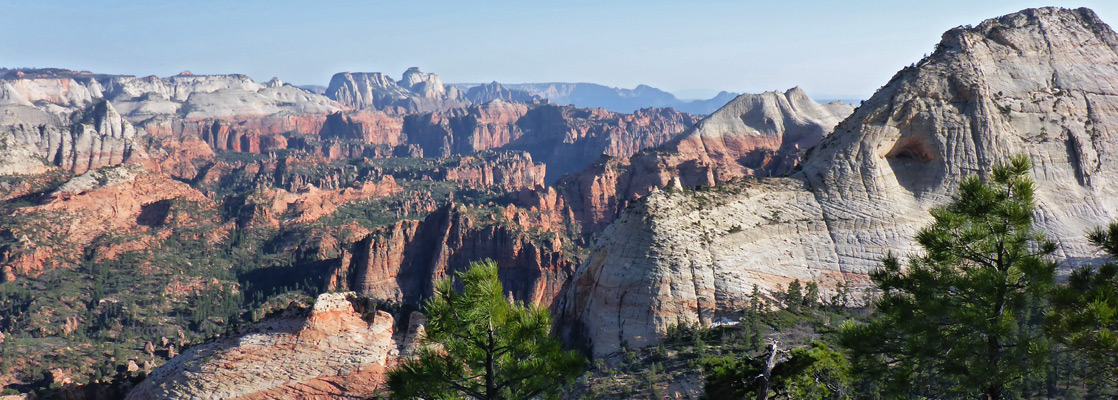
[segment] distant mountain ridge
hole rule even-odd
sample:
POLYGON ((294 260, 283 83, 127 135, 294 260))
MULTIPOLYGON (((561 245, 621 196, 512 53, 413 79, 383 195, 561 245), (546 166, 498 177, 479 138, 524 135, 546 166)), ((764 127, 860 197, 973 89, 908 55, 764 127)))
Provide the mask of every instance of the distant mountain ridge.
MULTIPOLYGON (((652 107, 661 108, 669 107, 679 111, 695 114, 708 114, 712 113, 740 94, 723 91, 710 99, 702 100, 681 100, 671 93, 646 85, 639 85, 633 89, 616 88, 592 83, 579 83, 547 82, 538 83, 502 84, 505 88, 522 91, 544 98, 554 104, 569 105, 586 108, 602 108, 613 112, 631 113, 639 109, 652 107)), ((453 85, 465 90, 481 84, 459 83, 453 85)))

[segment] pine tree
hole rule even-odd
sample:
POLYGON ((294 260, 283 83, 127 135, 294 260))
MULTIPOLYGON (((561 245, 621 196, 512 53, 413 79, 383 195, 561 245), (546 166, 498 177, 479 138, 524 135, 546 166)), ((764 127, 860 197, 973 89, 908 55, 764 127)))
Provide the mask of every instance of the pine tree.
POLYGON ((1118 395, 1118 266, 1113 259, 1118 256, 1118 222, 1110 224, 1107 230, 1097 229, 1088 235, 1090 242, 1104 251, 1112 259, 1096 268, 1083 267, 1073 272, 1065 285, 1054 289, 1052 297, 1052 309, 1048 317, 1049 331, 1055 340, 1068 346, 1089 361, 1093 376, 1100 381, 1094 384, 1100 389, 1106 388, 1113 395, 1118 395))
POLYGON ((797 279, 790 283, 789 283, 786 291, 784 297, 785 306, 788 311, 794 312, 798 312, 803 301, 802 286, 801 282, 797 279))
POLYGON ((528 399, 553 393, 563 384, 575 378, 582 370, 586 359, 576 352, 563 350, 559 341, 549 336, 552 321, 546 308, 538 304, 526 305, 508 300, 498 277, 498 268, 492 260, 473 263, 467 271, 457 273, 464 290, 455 292, 451 279, 436 281, 434 295, 426 304, 424 310, 428 317, 425 341, 416 358, 405 362, 389 372, 388 383, 393 398, 407 399, 420 398, 528 399))
POLYGON ((746 326, 748 338, 748 347, 751 349, 760 349, 762 344, 762 336, 761 317, 763 306, 760 290, 756 284, 754 284, 750 295, 749 308, 744 311, 743 322, 746 326))
POLYGON ((978 395, 986 399, 999 399, 1013 394, 1033 370, 1041 370, 1048 357, 1047 343, 1040 327, 1038 308, 1054 281, 1054 264, 1047 260, 1056 247, 1032 226, 1034 184, 1027 176, 1032 166, 1026 157, 1013 157, 1009 163, 996 166, 986 183, 978 175, 965 178, 951 204, 932 210, 933 223, 916 234, 924 253, 911 259, 906 270, 893 255, 886 257, 881 268, 870 275, 882 295, 874 304, 877 312, 868 324, 844 326, 843 342, 853 350, 856 362, 865 373, 882 378, 884 392, 894 397, 970 397, 978 395))
POLYGON ((813 281, 809 282, 805 285, 805 290, 802 302, 803 307, 807 309, 814 309, 818 304, 820 297, 820 291, 818 284, 813 281))

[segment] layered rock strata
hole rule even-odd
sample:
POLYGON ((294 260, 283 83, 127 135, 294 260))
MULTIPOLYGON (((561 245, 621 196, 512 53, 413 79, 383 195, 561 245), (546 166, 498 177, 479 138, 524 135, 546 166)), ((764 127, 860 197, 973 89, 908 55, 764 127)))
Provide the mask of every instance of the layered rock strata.
POLYGON ((646 196, 656 189, 665 189, 675 180, 688 187, 709 186, 748 176, 780 176, 789 173, 799 162, 808 148, 817 144, 832 131, 837 123, 852 111, 852 106, 842 103, 817 104, 798 87, 784 92, 771 92, 741 95, 714 113, 698 122, 695 127, 661 146, 637 152, 631 157, 603 157, 579 173, 565 177, 557 186, 588 235, 599 233, 633 200, 646 196))
POLYGON ((469 103, 464 94, 457 86, 444 86, 438 76, 430 73, 424 73, 413 67, 407 70, 400 81, 396 81, 382 73, 355 73, 347 72, 335 74, 332 78, 326 91, 326 96, 351 109, 372 109, 399 112, 422 112, 441 111, 464 106, 469 103))
POLYGON ((291 310, 281 317, 249 326, 245 332, 192 347, 153 371, 150 376, 128 394, 128 399, 270 399, 274 398, 303 399, 374 397, 383 384, 385 372, 400 354, 400 342, 413 342, 413 338, 393 337, 395 321, 389 312, 369 310, 370 318, 363 318, 348 298, 353 293, 329 293, 319 295, 309 316, 291 310))
MULTIPOLYGON (((351 289, 367 297, 418 304, 432 294, 433 282, 466 267, 470 262, 491 258, 498 263, 501 281, 515 299, 550 304, 555 300, 574 267, 574 261, 564 254, 562 240, 556 235, 538 242, 525 232, 526 227, 539 226, 526 211, 509 207, 502 215, 503 222, 495 223, 475 220, 464 206, 446 206, 421 221, 404 220, 374 231, 355 245, 351 263, 344 271, 351 289)), ((339 283, 347 280, 335 279, 339 283)))
POLYGON ((658 342, 668 326, 677 323, 710 324, 718 314, 730 312, 746 300, 753 283, 768 291, 778 290, 792 278, 815 280, 826 288, 838 282, 865 283, 865 276, 888 251, 905 256, 915 253, 913 234, 930 221, 928 209, 947 203, 962 177, 989 172, 993 164, 1020 153, 1033 159, 1038 207, 1035 217, 1038 227, 1059 242, 1064 267, 1096 256, 1083 237, 1087 230, 1118 217, 1118 189, 1108 184, 1118 173, 1112 156, 1118 148, 1118 36, 1090 10, 1032 9, 948 31, 932 55, 899 73, 807 154, 800 170, 789 178, 742 189, 740 194, 685 198, 682 194, 661 193, 650 196, 646 204, 630 209, 607 231, 578 272, 562 307, 573 337, 584 337, 598 354, 615 352, 623 341, 638 347, 658 342))
POLYGON ((42 113, 37 110, 20 107, 0 107, 0 112, 5 114, 0 132, 0 174, 23 174, 41 172, 47 167, 58 167, 79 174, 102 167, 118 165, 145 153, 136 141, 137 137, 135 128, 118 113, 108 101, 100 101, 73 115, 70 121, 64 121, 42 113))

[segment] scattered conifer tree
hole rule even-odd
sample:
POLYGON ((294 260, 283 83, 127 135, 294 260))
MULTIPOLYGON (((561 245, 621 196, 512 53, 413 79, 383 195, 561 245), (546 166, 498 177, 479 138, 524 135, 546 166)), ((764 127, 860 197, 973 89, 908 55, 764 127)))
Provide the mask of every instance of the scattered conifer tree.
POLYGON ((424 343, 415 358, 404 362, 390 372, 387 383, 393 398, 408 399, 418 398, 433 399, 456 398, 490 399, 529 399, 555 393, 562 385, 574 379, 582 370, 586 359, 576 352, 563 350, 559 341, 550 337, 551 319, 547 309, 539 304, 526 305, 509 301, 498 278, 498 268, 492 260, 471 263, 469 270, 457 274, 464 290, 456 292, 450 279, 439 280, 435 285, 434 296, 428 300, 424 310, 428 318, 424 343))
POLYGON ((1055 289, 1052 296, 1052 308, 1048 317, 1048 327, 1053 338, 1086 357, 1097 381, 1091 383, 1099 389, 1109 390, 1111 396, 1118 395, 1118 265, 1113 260, 1118 254, 1118 222, 1110 224, 1106 230, 1098 229, 1088 235, 1089 240, 1113 259, 1095 268, 1083 267, 1073 272, 1066 284, 1055 289))
POLYGON ((1048 258, 1057 248, 1033 227, 1034 185, 1028 175, 1032 163, 1022 155, 995 167, 986 182, 976 174, 964 179, 952 203, 932 210, 933 223, 919 232, 916 238, 924 252, 910 261, 906 270, 893 255, 886 257, 882 268, 870 274, 882 296, 873 303, 877 312, 868 324, 844 326, 843 342, 853 350, 855 362, 867 373, 880 377, 886 397, 979 397, 992 400, 1011 396, 1030 372, 1043 369, 1049 354, 1038 311, 1054 280, 1055 266, 1048 258))

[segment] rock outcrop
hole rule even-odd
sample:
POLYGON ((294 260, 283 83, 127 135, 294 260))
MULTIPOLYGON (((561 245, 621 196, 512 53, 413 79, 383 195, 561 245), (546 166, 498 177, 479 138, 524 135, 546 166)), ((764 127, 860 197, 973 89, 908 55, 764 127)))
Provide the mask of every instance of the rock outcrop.
POLYGON ((136 142, 137 136, 135 128, 119 114, 108 101, 101 100, 72 115, 69 121, 64 121, 24 107, 4 108, 1 112, 5 114, 4 123, 0 130, 0 174, 22 174, 40 172, 47 166, 59 167, 78 174, 101 167, 118 165, 144 153, 142 148, 136 142))
MULTIPOLYGON (((604 157, 580 172, 566 177, 556 185, 587 234, 598 234, 633 200, 646 196, 656 189, 664 189, 675 180, 686 187, 709 186, 744 177, 783 176, 798 164, 808 148, 817 144, 832 131, 837 123, 852 111, 852 106, 842 103, 817 104, 797 87, 784 92, 740 95, 717 111, 698 122, 692 129, 661 146, 637 152, 616 152, 617 157, 604 157)), ((633 116, 641 115, 648 110, 641 110, 633 116)))
POLYGON ((444 86, 436 74, 424 73, 413 67, 407 70, 400 81, 395 81, 383 73, 357 73, 345 72, 336 74, 332 77, 326 92, 326 96, 351 109, 370 109, 394 111, 396 109, 406 112, 422 112, 441 111, 469 105, 463 92, 455 86, 444 86))
MULTIPOLYGON (((0 262, 13 267, 16 275, 36 275, 62 261, 75 261, 83 257, 82 252, 73 249, 83 249, 96 239, 107 233, 119 233, 137 230, 148 230, 165 225, 192 226, 191 219, 202 217, 178 212, 183 203, 196 203, 215 207, 202 193, 185 184, 155 173, 136 163, 88 171, 69 180, 50 193, 43 204, 19 209, 18 214, 32 216, 25 224, 18 226, 4 226, 0 234, 21 238, 17 246, 0 255, 0 262), (64 254, 53 254, 62 250, 64 254)), ((220 230, 211 232, 215 241, 224 234, 220 230)), ((100 251, 116 252, 111 245, 100 251)))
POLYGON ((525 231, 532 226, 539 226, 526 211, 510 207, 502 212, 499 221, 476 220, 466 207, 451 205, 442 208, 421 221, 408 220, 400 221, 373 232, 355 245, 351 263, 345 271, 346 279, 335 279, 338 283, 348 281, 351 290, 372 298, 407 302, 416 305, 432 294, 434 282, 464 268, 471 262, 487 258, 495 259, 500 269, 499 274, 505 289, 516 299, 551 305, 575 267, 575 262, 564 252, 562 240, 555 235, 537 242, 525 231))
MULTIPOLYGON (((716 182, 744 176, 782 176, 797 165, 805 150, 818 144, 839 122, 853 111, 853 106, 838 102, 821 105, 815 102, 797 86, 785 92, 768 92, 760 94, 746 94, 739 96, 697 124, 694 130, 669 147, 669 151, 679 154, 672 158, 709 165, 716 182)), ((684 185, 695 185, 689 181, 684 185)))
POLYGON ((604 234, 576 275, 562 307, 572 337, 584 338, 598 355, 618 350, 622 340, 637 347, 657 343, 668 326, 679 322, 709 324, 719 313, 731 311, 744 302, 753 283, 770 292, 792 279, 815 280, 826 288, 844 280, 855 285, 866 282, 865 275, 889 251, 902 255, 913 254, 913 234, 930 221, 928 209, 948 202, 959 181, 967 175, 988 173, 993 164, 1019 153, 1033 158, 1038 208, 1035 219, 1040 228, 1059 242, 1064 267, 1095 256, 1083 237, 1088 229, 1118 218, 1118 189, 1108 183, 1118 174, 1112 155, 1118 147, 1118 36, 1088 9, 1031 9, 948 31, 931 56, 900 72, 807 154, 800 170, 788 178, 741 187, 739 192, 688 195, 661 192, 625 212, 604 234))
POLYGON ((346 203, 399 193, 401 189, 390 175, 377 182, 363 182, 356 186, 335 190, 323 190, 311 185, 307 185, 294 193, 281 189, 266 192, 272 199, 270 209, 274 215, 286 215, 285 219, 289 222, 297 224, 312 222, 336 211, 338 207, 346 203))
POLYGON ((363 318, 350 300, 352 293, 330 293, 319 295, 309 316, 295 311, 248 327, 246 332, 191 347, 152 372, 150 376, 128 394, 128 399, 271 399, 275 398, 302 399, 373 397, 383 385, 385 370, 394 364, 404 338, 393 338, 395 320, 389 312, 368 310, 372 318, 363 318))
POLYGON ((461 183, 469 187, 497 187, 504 191, 513 192, 523 189, 534 189, 543 188, 546 171, 546 165, 533 162, 530 154, 513 151, 480 154, 477 156, 463 156, 438 171, 438 175, 434 177, 436 180, 461 183))

